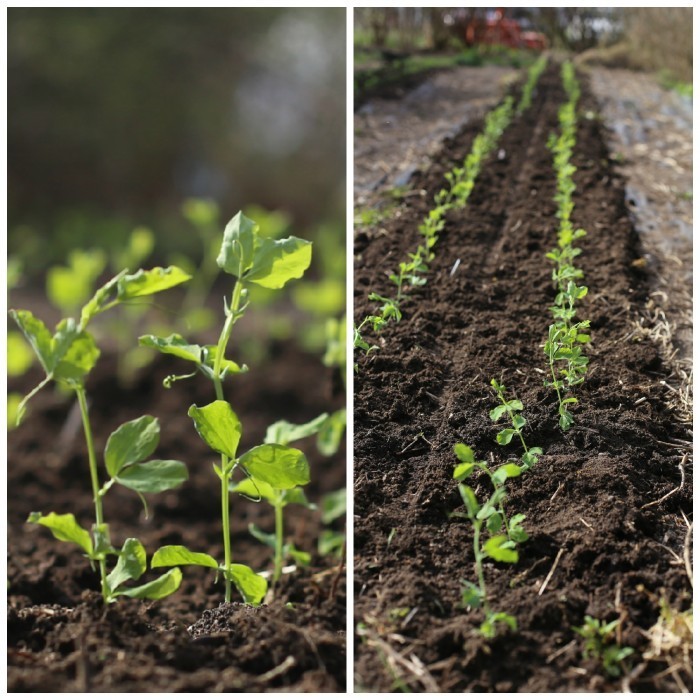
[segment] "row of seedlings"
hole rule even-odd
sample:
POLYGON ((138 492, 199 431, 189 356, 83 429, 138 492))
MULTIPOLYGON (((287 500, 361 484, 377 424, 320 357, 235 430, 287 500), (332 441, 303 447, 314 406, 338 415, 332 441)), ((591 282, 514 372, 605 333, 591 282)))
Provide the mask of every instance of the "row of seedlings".
POLYGON ((368 353, 378 348, 370 343, 361 335, 366 325, 378 334, 390 321, 399 322, 402 318, 401 303, 405 296, 407 289, 424 285, 427 281, 424 276, 435 255, 433 250, 445 225, 445 216, 450 210, 464 207, 472 192, 477 178, 487 157, 496 149, 501 136, 514 117, 521 114, 532 104, 532 95, 538 80, 547 63, 546 57, 542 56, 529 69, 520 100, 516 107, 512 96, 508 96, 500 105, 486 115, 483 132, 475 137, 471 150, 461 165, 455 167, 445 175, 448 185, 435 196, 435 205, 424 219, 419 229, 424 241, 409 255, 409 259, 400 263, 398 269, 389 275, 389 279, 396 285, 395 296, 384 296, 375 292, 369 293, 369 300, 379 302, 376 313, 366 316, 354 330, 354 347, 368 353))

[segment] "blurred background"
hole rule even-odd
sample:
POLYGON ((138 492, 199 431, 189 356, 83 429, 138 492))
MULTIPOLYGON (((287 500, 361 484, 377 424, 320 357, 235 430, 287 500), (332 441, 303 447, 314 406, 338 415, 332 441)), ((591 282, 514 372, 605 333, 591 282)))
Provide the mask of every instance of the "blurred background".
POLYGON ((395 8, 355 8, 354 20, 356 97, 367 89, 367 83, 396 79, 399 68, 403 74, 458 65, 480 65, 488 63, 520 67, 529 63, 528 52, 546 49, 579 54, 582 61, 606 66, 654 72, 665 85, 692 95, 692 7, 634 8, 529 7, 525 8, 395 8))
MULTIPOLYGON (((266 338, 283 341, 297 335, 304 349, 325 356, 344 328, 345 289, 346 15, 345 8, 60 8, 13 8, 8 10, 8 277, 10 307, 31 309, 49 324, 77 313, 97 285, 125 267, 177 264, 195 276, 160 318, 156 305, 119 309, 112 328, 104 328, 104 344, 128 343, 124 377, 155 353, 133 347, 138 333, 176 332, 216 339, 223 294, 230 294, 230 282, 219 278, 215 261, 225 224, 239 209, 260 224, 264 236, 296 235, 314 242, 313 263, 303 280, 280 292, 256 290, 258 344, 252 334, 246 360, 259 359, 267 350, 266 338)), ((8 335, 8 370, 19 375, 32 360, 14 327, 8 335)))

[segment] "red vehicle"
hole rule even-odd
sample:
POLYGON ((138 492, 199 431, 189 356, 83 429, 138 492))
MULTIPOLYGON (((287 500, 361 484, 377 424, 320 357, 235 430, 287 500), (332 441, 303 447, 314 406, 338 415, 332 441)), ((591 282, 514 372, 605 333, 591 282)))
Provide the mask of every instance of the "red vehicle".
POLYGON ((466 40, 468 45, 484 44, 489 45, 501 45, 513 48, 526 48, 536 50, 544 50, 547 46, 546 38, 543 34, 533 31, 523 30, 518 20, 506 18, 503 8, 498 8, 483 19, 472 19, 469 23, 466 30, 466 40))

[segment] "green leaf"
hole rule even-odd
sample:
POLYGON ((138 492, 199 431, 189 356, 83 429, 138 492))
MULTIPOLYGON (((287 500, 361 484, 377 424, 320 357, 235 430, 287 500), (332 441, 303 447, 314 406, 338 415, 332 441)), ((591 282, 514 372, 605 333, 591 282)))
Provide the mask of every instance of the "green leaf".
POLYGON ((158 445, 160 434, 160 428, 158 420, 152 416, 147 415, 137 419, 124 423, 111 434, 107 441, 104 453, 105 465, 110 476, 115 477, 123 467, 142 461, 151 455, 158 445))
POLYGON ((125 487, 140 493, 159 493, 180 486, 188 477, 188 470, 184 463, 174 460, 153 460, 128 466, 114 477, 116 482, 125 487))
POLYGON ((336 556, 340 556, 345 539, 345 534, 331 530, 323 530, 320 534, 318 540, 318 551, 321 556, 325 556, 332 553, 336 556))
MULTIPOLYGON (((221 365, 221 372, 227 374, 233 374, 244 373, 248 371, 247 365, 240 365, 233 361, 223 358, 221 365)), ((204 364, 213 369, 215 364, 217 346, 213 345, 207 345, 204 349, 204 364)))
POLYGON ((287 550, 289 555, 293 558, 297 565, 302 566, 308 566, 311 562, 311 554, 303 551, 299 550, 292 546, 288 546, 287 550))
POLYGON ((284 494, 283 499, 283 505, 287 505, 294 504, 303 506, 311 510, 316 510, 316 505, 309 502, 302 487, 294 487, 296 488, 289 489, 282 492, 284 494))
POLYGON ((476 515, 477 520, 483 521, 486 520, 496 513, 495 508, 491 504, 487 503, 479 509, 476 515))
POLYGON ((244 495, 256 501, 260 499, 264 500, 271 504, 275 503, 277 499, 274 489, 267 483, 263 481, 257 481, 250 478, 246 478, 240 482, 230 485, 229 490, 232 492, 244 495))
POLYGON ((336 491, 324 495, 321 500, 321 519, 323 524, 329 524, 346 513, 347 509, 347 493, 345 487, 336 491))
POLYGON ((487 529, 490 534, 494 534, 498 532, 501 528, 503 524, 503 519, 500 513, 494 511, 488 518, 486 524, 487 529))
POLYGON ((217 260, 217 265, 222 269, 230 274, 240 277, 253 265, 253 258, 257 236, 258 227, 256 223, 246 217, 239 211, 229 222, 225 228, 222 245, 217 260))
POLYGON ((166 268, 156 267, 150 270, 140 270, 133 274, 128 274, 119 279, 117 297, 119 301, 151 295, 161 291, 167 290, 191 279, 191 276, 178 267, 170 266, 166 268))
POLYGON ((508 445, 511 441, 516 432, 516 431, 510 428, 505 428, 497 434, 496 440, 499 445, 508 445))
POLYGON ((24 310, 18 311, 10 310, 10 314, 19 327, 35 353, 46 373, 49 374, 54 370, 55 365, 53 357, 52 338, 51 334, 43 322, 35 317, 31 312, 24 310))
POLYGON ((151 568, 155 568, 171 566, 193 565, 216 569, 218 569, 219 565, 214 558, 207 554, 190 551, 187 547, 180 545, 167 545, 158 549, 154 554, 151 561, 151 568))
POLYGON ((167 337, 160 337, 153 335, 146 335, 139 337, 139 344, 143 346, 155 349, 164 354, 168 354, 199 364, 202 357, 202 347, 198 345, 188 343, 180 334, 172 334, 167 337))
POLYGON ((479 608, 482 604, 484 597, 484 593, 481 588, 474 584, 465 580, 461 580, 463 586, 461 591, 462 599, 462 607, 479 608))
POLYGON ((460 463, 454 467, 453 478, 458 481, 462 481, 471 475, 476 465, 472 463, 460 463))
POLYGON ((261 576, 255 573, 250 567, 239 564, 231 564, 228 570, 223 570, 224 577, 233 582, 246 603, 253 605, 259 605, 262 601, 267 591, 268 584, 266 580, 261 576))
POLYGON ((103 311, 111 305, 110 297, 112 293, 117 287, 121 279, 127 274, 128 270, 123 270, 112 278, 96 291, 91 299, 82 307, 80 323, 81 327, 85 328, 91 319, 103 311))
POLYGON ((242 432, 242 424, 228 402, 221 400, 217 400, 201 408, 193 404, 187 413, 194 421, 195 427, 200 436, 215 452, 225 455, 231 459, 235 459, 242 432))
POLYGON ((276 545, 276 538, 274 533, 266 533, 254 523, 249 523, 248 528, 251 535, 270 548, 274 549, 276 545))
POLYGON ((506 535, 495 535, 487 540, 483 546, 483 552, 489 557, 499 562, 514 563, 518 562, 518 553, 512 548, 513 543, 509 541, 506 535))
POLYGON ((319 416, 304 424, 292 424, 287 421, 281 420, 267 427, 264 443, 274 443, 283 445, 287 445, 292 442, 314 435, 321 429, 329 414, 324 413, 319 416))
POLYGON ((308 461, 302 452, 298 449, 282 445, 264 444, 250 450, 241 457, 239 461, 252 477, 265 481, 276 489, 286 489, 307 484, 310 480, 310 473, 308 461))
POLYGON ((346 409, 341 409, 329 415, 319 430, 317 441, 317 448, 322 455, 327 457, 333 455, 337 452, 345 430, 346 424, 346 409))
POLYGON ((498 635, 498 624, 504 624, 513 631, 517 631, 517 622, 515 617, 509 614, 502 612, 491 612, 486 619, 480 626, 479 631, 485 638, 492 639, 498 635))
POLYGON ((454 452, 457 457, 461 462, 470 463, 474 463, 474 453, 472 448, 462 443, 458 443, 454 445, 454 452))
POLYGON ((73 338, 65 351, 59 357, 58 352, 55 357, 58 361, 53 371, 53 376, 56 380, 63 381, 71 385, 78 384, 82 385, 84 377, 92 370, 101 354, 91 334, 84 331, 73 338))
POLYGON ((524 407, 521 401, 516 399, 514 399, 507 402, 507 404, 508 408, 512 411, 522 411, 524 407))
POLYGON ((523 470, 518 465, 511 463, 500 466, 491 476, 493 484, 502 485, 509 478, 520 476, 523 470))
POLYGON ((513 417, 512 422, 513 425, 516 430, 521 430, 527 425, 527 420, 523 416, 519 414, 515 414, 513 417))
POLYGON ((140 586, 129 588, 118 589, 114 594, 132 598, 158 600, 168 596, 178 590, 182 580, 182 574, 179 568, 173 568, 156 579, 140 586))
POLYGON ((73 542, 79 546, 90 556, 93 552, 93 544, 89 532, 76 523, 75 517, 71 514, 60 515, 52 512, 45 516, 38 512, 32 512, 29 516, 27 522, 42 525, 50 529, 55 538, 61 541, 73 542))
POLYGON ((506 412, 507 409, 505 405, 500 405, 493 408, 489 413, 490 419, 494 422, 500 419, 502 415, 506 412))
POLYGON ((301 278, 311 261, 312 244, 308 241, 293 236, 277 240, 269 238, 259 238, 254 254, 253 264, 249 271, 244 274, 244 279, 269 289, 281 289, 289 280, 301 278))
POLYGON ((107 577, 107 581, 110 591, 114 592, 121 584, 130 579, 137 580, 147 570, 146 552, 142 544, 136 538, 128 538, 125 542, 120 553, 117 563, 112 571, 107 577))
POLYGON ((471 488, 460 483, 458 487, 461 496, 467 510, 468 515, 473 519, 479 509, 479 504, 474 492, 471 488))

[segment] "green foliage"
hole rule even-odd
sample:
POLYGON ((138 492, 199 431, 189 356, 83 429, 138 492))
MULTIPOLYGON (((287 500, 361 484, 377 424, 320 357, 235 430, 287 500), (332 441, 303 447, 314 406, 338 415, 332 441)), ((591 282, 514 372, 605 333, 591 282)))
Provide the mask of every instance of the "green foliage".
POLYGON ((606 673, 614 678, 621 675, 623 668, 623 660, 635 652, 632 647, 620 647, 614 640, 614 633, 620 623, 619 619, 606 623, 587 615, 584 619, 584 624, 580 627, 571 628, 584 639, 583 659, 591 658, 600 661, 606 673))
MULTIPOLYGON (((519 477, 524 471, 517 464, 506 463, 491 471, 486 462, 476 460, 473 448, 458 442, 454 447, 454 452, 459 462, 453 469, 453 477, 458 483, 458 488, 466 512, 453 512, 451 516, 471 521, 473 533, 472 547, 477 582, 462 580, 462 606, 483 609, 485 620, 479 630, 484 637, 491 638, 497 634, 500 622, 515 630, 515 619, 506 613, 494 612, 490 605, 485 576, 483 561, 488 558, 500 563, 512 564, 518 561, 517 545, 527 539, 527 535, 521 525, 526 516, 519 514, 508 519, 503 508, 507 497, 506 483, 510 479, 519 477), (474 489, 463 482, 475 473, 487 475, 491 484, 491 495, 478 497, 474 489), (483 531, 490 535, 482 542, 483 531)), ((500 418, 501 412, 495 411, 500 418)))
MULTIPOLYGON (((228 377, 248 369, 224 357, 234 325, 244 314, 250 301, 247 285, 253 284, 266 289, 276 290, 301 277, 311 263, 311 243, 293 236, 281 239, 261 236, 258 224, 239 211, 226 226, 216 259, 217 266, 236 278, 231 298, 224 306, 225 321, 216 346, 202 346, 190 343, 177 333, 164 338, 152 335, 140 337, 141 344, 178 357, 195 365, 195 372, 188 375, 167 377, 165 387, 200 372, 213 382, 217 400, 205 406, 192 405, 188 412, 200 437, 221 459, 213 468, 221 483, 221 497, 224 562, 218 565, 212 558, 191 557, 184 548, 159 550, 154 556, 152 567, 173 561, 215 568, 222 573, 226 586, 226 602, 231 601, 231 583, 237 588, 246 602, 258 605, 267 591, 267 581, 246 566, 232 562, 229 517, 229 492, 238 492, 251 498, 269 500, 276 508, 276 540, 280 543, 275 562, 275 583, 281 572, 281 556, 286 552, 302 560, 306 557, 291 546, 284 550, 282 540, 281 509, 289 503, 302 503, 306 500, 299 487, 310 481, 309 463, 301 451, 284 444, 282 440, 311 434, 327 420, 326 415, 311 424, 298 426, 282 421, 270 427, 267 435, 281 441, 255 446, 239 457, 238 449, 243 430, 241 423, 231 405, 224 399, 223 383, 228 377), (248 478, 236 485, 230 481, 236 468, 243 470, 248 478)), ((191 201, 184 211, 194 225, 205 228, 211 225, 219 214, 211 204, 191 201)), ((280 230, 286 227, 287 219, 278 222, 280 230)), ((254 529, 263 539, 265 535, 254 529)))
POLYGON ((532 96, 535 88, 540 77, 547 65, 548 59, 546 54, 542 54, 529 68, 527 78, 522 90, 521 98, 516 109, 516 115, 520 115, 532 105, 532 96))
POLYGON ((160 429, 156 418, 146 416, 124 424, 111 434, 105 449, 105 467, 109 479, 100 487, 99 477, 85 390, 85 380, 99 358, 99 349, 86 327, 94 317, 126 300, 172 287, 186 280, 187 276, 175 268, 154 268, 131 275, 125 270, 101 287, 85 305, 81 312, 80 323, 69 317, 58 322, 53 334, 29 310, 9 311, 38 359, 45 373, 45 379, 21 401, 16 410, 18 422, 22 419, 27 401, 51 380, 75 393, 79 405, 86 442, 95 512, 95 522, 91 534, 77 523, 73 514, 51 514, 31 513, 29 522, 47 527, 57 539, 72 542, 82 549, 87 557, 99 565, 102 595, 106 603, 113 602, 119 595, 155 599, 170 594, 180 585, 180 571, 173 569, 156 580, 138 587, 124 587, 126 580, 138 580, 146 569, 146 554, 140 542, 133 538, 127 539, 120 551, 111 545, 108 526, 103 519, 103 498, 115 482, 136 491, 143 500, 142 493, 157 493, 180 485, 187 477, 187 469, 181 462, 170 460, 143 461, 152 454, 158 443, 160 429), (107 574, 107 559, 117 556, 117 562, 111 573, 107 574))
POLYGON ((575 259, 583 252, 574 243, 587 235, 582 228, 574 228, 571 217, 574 208, 573 195, 576 188, 573 178, 576 169, 571 162, 576 141, 577 118, 575 109, 581 92, 571 62, 565 62, 562 66, 562 80, 569 100, 559 109, 559 133, 550 138, 549 147, 553 154, 554 167, 557 179, 557 191, 554 199, 558 206, 557 215, 559 220, 558 247, 547 253, 546 257, 554 263, 552 275, 557 291, 554 304, 550 309, 554 322, 549 328, 547 339, 543 347, 548 363, 551 380, 545 380, 545 385, 555 389, 558 399, 559 424, 562 430, 567 431, 575 421, 570 407, 579 401, 574 397, 565 395, 575 386, 582 383, 588 366, 588 359, 583 353, 582 346, 590 341, 590 335, 586 332, 590 325, 588 320, 576 322, 577 303, 587 295, 588 288, 577 283, 583 276, 583 271, 576 266, 575 259))

